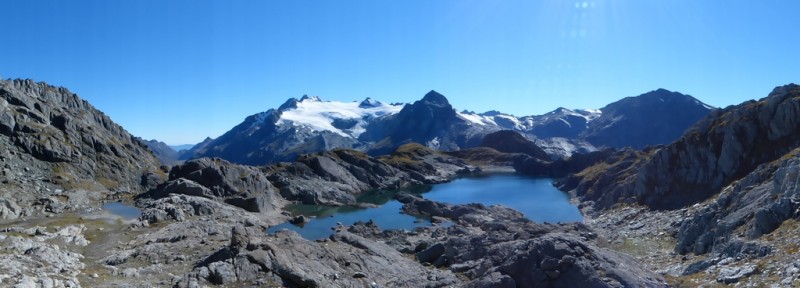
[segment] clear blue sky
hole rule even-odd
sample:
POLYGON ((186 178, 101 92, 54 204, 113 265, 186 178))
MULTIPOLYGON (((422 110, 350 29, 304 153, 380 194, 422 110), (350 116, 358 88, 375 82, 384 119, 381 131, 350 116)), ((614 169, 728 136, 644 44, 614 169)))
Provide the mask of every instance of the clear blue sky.
POLYGON ((679 0, 582 1, 489 0, 317 1, 159 1, 151 0, 121 1, 5 1, 0 2, 2 38, 0 45, 0 75, 5 78, 29 78, 67 87, 82 96, 137 136, 160 139, 170 144, 196 143, 207 136, 219 136, 251 114, 276 107, 290 97, 314 94, 328 100, 351 101, 371 97, 387 102, 413 102, 433 88, 447 96, 456 108, 482 112, 493 109, 519 115, 540 114, 561 106, 572 108, 599 108, 618 99, 662 88, 690 94, 712 105, 721 107, 764 96, 775 86, 800 81, 800 25, 797 21, 800 1, 713 1, 679 0))

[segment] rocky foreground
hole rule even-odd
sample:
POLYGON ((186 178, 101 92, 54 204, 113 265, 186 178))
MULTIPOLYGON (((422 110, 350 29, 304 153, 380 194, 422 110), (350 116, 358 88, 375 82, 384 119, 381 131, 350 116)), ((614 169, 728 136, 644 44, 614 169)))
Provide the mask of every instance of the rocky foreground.
POLYGON ((297 162, 259 168, 232 164, 220 159, 197 159, 172 168, 168 180, 136 198, 136 205, 144 209, 140 218, 126 223, 112 218, 95 219, 96 211, 79 211, 76 216, 57 215, 63 219, 77 221, 57 227, 43 220, 29 220, 12 225, 0 234, 7 243, 6 254, 14 259, 2 280, 6 284, 62 287, 93 286, 146 287, 198 287, 207 285, 240 286, 335 287, 548 287, 650 287, 667 286, 661 277, 644 269, 631 257, 597 246, 596 232, 581 224, 536 224, 507 208, 478 205, 445 205, 410 195, 400 196, 405 213, 435 217, 440 221, 451 221, 453 226, 420 228, 414 231, 382 230, 370 223, 362 223, 349 227, 337 227, 333 236, 321 241, 308 241, 290 230, 267 236, 265 228, 288 220, 290 216, 279 208, 290 200, 331 204, 330 198, 347 204, 353 196, 376 188, 441 182, 477 169, 458 159, 417 145, 406 145, 390 156, 376 159, 355 151, 341 150, 306 156, 297 162), (61 254, 40 254, 36 248, 37 243, 61 254), (42 223, 38 228, 26 228, 28 223, 42 223), (53 267, 40 272, 33 267, 53 267))

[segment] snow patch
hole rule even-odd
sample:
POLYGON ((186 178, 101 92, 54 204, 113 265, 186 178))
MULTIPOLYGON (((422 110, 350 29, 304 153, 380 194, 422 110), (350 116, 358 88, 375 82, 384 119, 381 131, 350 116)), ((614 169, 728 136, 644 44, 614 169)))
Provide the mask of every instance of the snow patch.
POLYGON ((490 117, 488 116, 484 116, 477 114, 469 112, 456 112, 459 117, 472 123, 475 124, 483 126, 488 125, 497 125, 494 120, 490 117))
POLYGON ((356 138, 366 130, 367 120, 372 118, 376 118, 398 113, 403 107, 403 105, 390 105, 369 99, 369 105, 362 105, 358 102, 345 102, 323 101, 316 97, 304 97, 301 101, 297 103, 297 108, 287 110, 282 113, 277 125, 297 125, 306 127, 314 131, 329 131, 345 137, 349 137, 356 138), (347 129, 340 129, 333 126, 334 120, 338 119, 343 120, 356 120, 356 124, 347 129))

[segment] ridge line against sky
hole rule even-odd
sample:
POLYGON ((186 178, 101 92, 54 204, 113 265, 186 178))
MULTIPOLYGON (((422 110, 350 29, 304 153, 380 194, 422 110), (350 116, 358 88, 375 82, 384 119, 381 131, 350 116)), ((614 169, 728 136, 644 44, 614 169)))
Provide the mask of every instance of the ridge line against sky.
POLYGON ((609 103, 660 88, 691 95, 708 104, 722 107, 765 96, 776 86, 798 81, 800 30, 793 12, 800 11, 800 1, 692 1, 688 0, 596 1, 531 0, 485 1, 437 1, 415 0, 388 2, 364 0, 342 1, 167 1, 144 0, 96 1, 1 1, 5 42, 0 47, 0 76, 7 78, 28 78, 66 87, 81 96, 136 136, 175 144, 196 143, 208 136, 217 137, 252 114, 276 108, 289 98, 308 94, 334 101, 359 101, 368 97, 385 102, 413 102, 432 89, 445 95, 456 109, 480 112, 495 110, 520 116, 542 114, 558 107, 598 109, 609 103))

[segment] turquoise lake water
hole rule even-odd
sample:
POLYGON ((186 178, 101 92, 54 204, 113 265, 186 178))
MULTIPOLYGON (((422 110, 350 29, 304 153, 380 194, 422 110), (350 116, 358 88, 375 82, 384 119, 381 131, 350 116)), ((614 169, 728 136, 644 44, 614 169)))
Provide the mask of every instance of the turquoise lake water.
MULTIPOLYGON (((451 204, 480 203, 487 205, 500 204, 520 211, 528 218, 537 222, 576 222, 584 220, 577 207, 571 203, 568 195, 552 186, 552 179, 542 178, 533 178, 510 173, 508 174, 493 174, 475 177, 458 178, 448 183, 420 187, 408 192, 420 194, 425 198, 451 204)), ((307 239, 321 239, 329 236, 337 224, 350 225, 358 221, 373 220, 381 229, 406 229, 411 230, 416 227, 432 225, 429 219, 399 213, 402 204, 391 198, 399 191, 372 191, 359 198, 359 202, 381 205, 376 208, 330 207, 316 205, 290 205, 286 208, 295 215, 315 216, 309 222, 301 226, 285 223, 268 228, 268 234, 284 229, 294 230, 307 239)))

